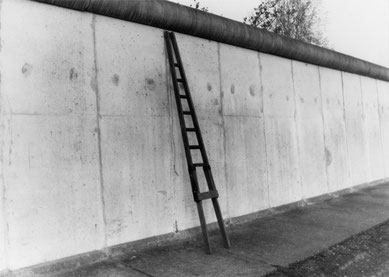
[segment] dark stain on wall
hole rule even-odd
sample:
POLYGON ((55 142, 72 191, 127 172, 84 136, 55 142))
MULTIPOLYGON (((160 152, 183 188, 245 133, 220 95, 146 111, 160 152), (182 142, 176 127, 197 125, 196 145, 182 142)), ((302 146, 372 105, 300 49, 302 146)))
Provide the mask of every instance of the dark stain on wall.
POLYGON ((327 168, 332 162, 332 155, 330 151, 326 148, 325 148, 326 164, 327 168))
POLYGON ((114 74, 111 79, 113 84, 116 86, 118 86, 120 81, 120 78, 118 74, 114 74))
POLYGON ((230 88, 231 94, 234 94, 236 90, 235 86, 233 83, 230 88))
POLYGON ((255 85, 251 85, 249 89, 249 91, 251 96, 255 96, 255 85))
POLYGON ((75 68, 71 68, 70 72, 69 73, 69 79, 72 81, 74 81, 78 79, 78 73, 76 69, 75 68))
POLYGON ((33 66, 27 63, 25 63, 21 70, 23 75, 26 77, 30 76, 32 72, 33 68, 33 66))
POLYGON ((207 84, 207 88, 210 93, 212 91, 212 87, 211 83, 208 82, 207 84))
POLYGON ((146 84, 146 88, 149 90, 155 90, 156 86, 156 84, 154 80, 155 79, 150 78, 146 78, 145 80, 146 84))

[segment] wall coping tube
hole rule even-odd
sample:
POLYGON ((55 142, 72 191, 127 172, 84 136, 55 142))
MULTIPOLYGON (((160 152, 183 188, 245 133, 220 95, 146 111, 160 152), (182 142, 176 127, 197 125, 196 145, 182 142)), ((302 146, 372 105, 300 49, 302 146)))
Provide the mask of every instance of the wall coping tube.
POLYGON ((164 0, 41 0, 32 0, 34 1, 92 13, 172 31, 253 50, 307 63, 346 72, 357 74, 389 82, 389 69, 385 67, 372 63, 338 52, 276 34, 216 15, 164 0))

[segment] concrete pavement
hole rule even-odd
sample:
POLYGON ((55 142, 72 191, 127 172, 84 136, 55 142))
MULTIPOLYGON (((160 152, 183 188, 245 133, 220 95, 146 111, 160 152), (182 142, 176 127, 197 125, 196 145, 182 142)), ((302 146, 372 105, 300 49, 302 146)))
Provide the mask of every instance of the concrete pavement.
MULTIPOLYGON (((292 264, 304 260, 337 244, 355 235, 372 228, 389 220, 389 184, 385 184, 334 197, 317 204, 307 205, 281 213, 275 211, 269 216, 246 223, 230 225, 229 232, 232 245, 231 249, 224 249, 217 233, 212 238, 212 244, 215 252, 211 255, 206 255, 203 250, 201 239, 177 245, 155 248, 137 253, 132 253, 110 258, 100 262, 80 267, 73 270, 58 272, 47 269, 37 268, 9 276, 60 277, 72 277, 107 276, 111 277, 138 276, 260 276, 268 274, 276 274, 273 276, 293 276, 287 274, 276 275, 279 269, 286 268, 292 264)), ((329 276, 325 274, 316 276, 329 276)))

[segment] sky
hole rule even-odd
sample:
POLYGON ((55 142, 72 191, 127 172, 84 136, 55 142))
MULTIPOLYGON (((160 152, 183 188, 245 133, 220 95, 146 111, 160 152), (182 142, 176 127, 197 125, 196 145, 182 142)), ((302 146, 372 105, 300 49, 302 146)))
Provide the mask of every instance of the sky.
MULTIPOLYGON (((314 0, 319 2, 320 11, 319 14, 323 23, 324 33, 329 42, 329 47, 337 51, 381 65, 389 67, 389 0, 314 0)), ((244 17, 249 15, 261 0, 199 0, 201 5, 209 8, 209 12, 242 22, 244 17)), ((170 0, 185 5, 193 4, 194 0, 170 0)))

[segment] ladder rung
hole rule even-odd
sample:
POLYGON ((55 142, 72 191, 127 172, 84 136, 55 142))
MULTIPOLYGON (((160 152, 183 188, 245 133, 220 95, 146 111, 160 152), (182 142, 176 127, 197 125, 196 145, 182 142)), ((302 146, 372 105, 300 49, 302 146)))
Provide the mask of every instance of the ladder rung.
POLYGON ((208 192, 197 193, 195 196, 195 200, 196 202, 201 201, 206 199, 217 198, 219 197, 218 191, 216 190, 212 191, 208 191, 208 192))
POLYGON ((174 63, 175 68, 176 67, 180 67, 181 66, 177 63, 174 63))
POLYGON ((183 114, 186 115, 192 115, 192 112, 190 111, 183 111, 183 114))
POLYGON ((183 83, 183 79, 179 78, 177 78, 177 82, 179 82, 183 83))
POLYGON ((188 98, 187 95, 180 95, 180 98, 188 98))
POLYGON ((194 163, 193 166, 196 167, 200 167, 204 166, 204 163, 194 163))
POLYGON ((186 131, 189 132, 196 132, 196 129, 194 128, 186 128, 186 131))
POLYGON ((192 149, 200 149, 200 146, 198 145, 190 145, 189 148, 192 149))

